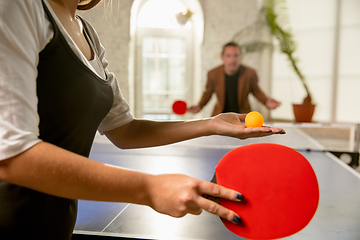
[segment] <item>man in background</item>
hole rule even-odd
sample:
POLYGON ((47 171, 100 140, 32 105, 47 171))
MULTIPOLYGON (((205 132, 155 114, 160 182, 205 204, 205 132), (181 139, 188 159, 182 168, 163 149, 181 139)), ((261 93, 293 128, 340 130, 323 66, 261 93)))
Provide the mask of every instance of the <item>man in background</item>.
POLYGON ((198 104, 189 107, 189 111, 193 113, 198 113, 208 102, 215 91, 217 99, 212 115, 213 116, 226 112, 247 113, 251 111, 248 95, 251 93, 262 103, 269 109, 276 109, 281 103, 265 95, 258 85, 258 79, 255 70, 240 63, 242 55, 240 47, 235 42, 230 42, 223 46, 221 57, 223 64, 209 71, 205 90, 198 104))

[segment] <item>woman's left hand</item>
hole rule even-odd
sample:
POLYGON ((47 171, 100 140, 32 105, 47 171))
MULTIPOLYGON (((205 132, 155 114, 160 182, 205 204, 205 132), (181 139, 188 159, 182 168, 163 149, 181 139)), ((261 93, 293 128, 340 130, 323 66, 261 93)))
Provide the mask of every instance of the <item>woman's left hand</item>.
POLYGON ((245 121, 246 114, 227 113, 223 113, 211 118, 210 123, 210 127, 213 134, 226 136, 235 137, 240 139, 244 139, 248 138, 268 136, 274 134, 285 134, 285 130, 281 128, 263 126, 261 127, 245 127, 247 126, 241 122, 245 121))

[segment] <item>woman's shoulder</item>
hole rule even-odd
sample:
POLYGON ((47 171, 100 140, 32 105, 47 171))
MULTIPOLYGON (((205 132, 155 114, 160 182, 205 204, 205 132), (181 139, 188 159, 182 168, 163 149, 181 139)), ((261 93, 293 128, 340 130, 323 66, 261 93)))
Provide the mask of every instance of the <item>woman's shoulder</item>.
POLYGON ((39 49, 48 42, 48 38, 51 37, 47 32, 49 22, 48 21, 45 16, 43 4, 42 0, 0 0, 0 32, 10 41, 15 41, 22 42, 28 47, 31 45, 39 49))
POLYGON ((95 46, 99 52, 100 56, 105 51, 102 45, 101 44, 99 36, 97 32, 90 22, 89 22, 83 17, 79 15, 76 16, 83 22, 84 27, 87 31, 87 32, 90 36, 90 37, 93 41, 95 45, 95 46))
POLYGON ((89 21, 88 21, 83 17, 79 15, 77 15, 77 16, 82 22, 84 26, 88 31, 88 32, 91 36, 96 42, 100 42, 98 34, 95 29, 89 21))
POLYGON ((39 12, 43 12, 43 9, 42 0, 10 0, 12 1, 6 0, 0 0, 0 9, 1 13, 0 15, 2 19, 6 18, 10 18, 14 20, 22 16, 18 15, 21 14, 27 16, 32 16, 37 17, 39 12))

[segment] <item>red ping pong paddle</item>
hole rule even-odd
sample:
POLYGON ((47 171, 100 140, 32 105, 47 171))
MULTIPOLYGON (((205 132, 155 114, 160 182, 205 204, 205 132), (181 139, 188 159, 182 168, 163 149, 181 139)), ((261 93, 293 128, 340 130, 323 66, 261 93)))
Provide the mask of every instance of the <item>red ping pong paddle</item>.
POLYGON ((179 115, 182 115, 186 113, 187 109, 187 105, 185 101, 178 100, 173 103, 172 108, 173 112, 179 115))
POLYGON ((223 219, 224 225, 232 232, 242 237, 250 239, 275 239, 289 236, 301 230, 310 222, 316 211, 319 201, 319 187, 315 173, 307 159, 298 152, 291 148, 277 144, 267 143, 258 143, 239 147, 230 151, 220 160, 215 170, 217 184, 239 191, 245 197, 240 203, 224 199, 220 199, 220 204, 225 207, 234 211, 239 215, 242 221, 240 224, 235 224, 223 219))

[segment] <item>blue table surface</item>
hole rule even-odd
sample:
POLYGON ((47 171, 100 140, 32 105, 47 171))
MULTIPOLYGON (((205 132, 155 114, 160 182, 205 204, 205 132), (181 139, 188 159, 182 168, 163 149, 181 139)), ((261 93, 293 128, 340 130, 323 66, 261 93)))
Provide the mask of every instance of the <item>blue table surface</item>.
MULTIPOLYGON (((169 173, 180 173, 204 180, 210 181, 214 173, 214 169, 218 161, 231 149, 241 145, 263 142, 271 142, 293 147, 306 157, 312 166, 317 176, 320 189, 320 200, 318 209, 312 221, 301 231, 284 239, 296 239, 360 240, 360 179, 359 174, 330 154, 322 151, 322 146, 306 135, 295 130, 289 130, 287 134, 268 137, 243 140, 218 136, 204 137, 166 146, 131 150, 120 150, 110 144, 94 143, 91 153, 90 158, 105 163, 154 174, 169 173), (314 151, 305 151, 310 149, 314 151)), ((228 231, 217 216, 204 211, 200 216, 188 215, 182 218, 174 218, 160 214, 148 207, 133 204, 86 201, 80 200, 78 217, 74 233, 91 235, 116 236, 126 238, 149 239, 244 239, 228 231)))

